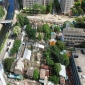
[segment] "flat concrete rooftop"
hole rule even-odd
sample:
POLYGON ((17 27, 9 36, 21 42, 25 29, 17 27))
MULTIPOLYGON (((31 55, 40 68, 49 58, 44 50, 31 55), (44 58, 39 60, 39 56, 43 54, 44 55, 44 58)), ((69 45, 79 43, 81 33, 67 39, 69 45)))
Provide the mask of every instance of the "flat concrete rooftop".
MULTIPOLYGON (((79 50, 79 49, 75 51, 77 52, 72 54, 80 56, 78 58, 74 58, 76 65, 76 66, 80 66, 82 71, 83 72, 78 72, 79 76, 79 77, 82 76, 80 75, 85 76, 85 54, 83 54, 82 55, 81 50, 79 50)), ((85 78, 80 78, 80 79, 81 83, 81 84, 85 83, 85 78)))

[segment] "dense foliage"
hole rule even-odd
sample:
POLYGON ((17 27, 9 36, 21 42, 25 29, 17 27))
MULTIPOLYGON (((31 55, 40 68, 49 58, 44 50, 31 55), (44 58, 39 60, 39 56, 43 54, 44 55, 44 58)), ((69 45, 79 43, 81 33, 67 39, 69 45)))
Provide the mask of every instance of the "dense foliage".
POLYGON ((8 72, 10 72, 11 67, 13 62, 14 62, 14 58, 6 58, 4 61, 4 69, 8 72))
POLYGON ((72 9, 72 14, 76 16, 81 15, 85 14, 84 13, 83 9, 81 7, 81 2, 78 1, 77 3, 76 1, 72 9))
POLYGON ((17 53, 21 44, 21 41, 17 39, 14 41, 14 44, 11 50, 11 53, 12 55, 16 53, 16 51, 17 53))
POLYGON ((54 76, 50 76, 49 79, 49 81, 51 81, 55 83, 55 84, 59 84, 59 77, 55 75, 54 76))
POLYGON ((36 81, 39 77, 39 71, 36 69, 34 69, 33 76, 33 77, 36 81))
POLYGON ((17 36, 20 34, 21 30, 22 29, 18 26, 15 26, 13 30, 13 34, 17 36))
POLYGON ((4 11, 2 6, 0 6, 0 19, 4 16, 5 12, 6 11, 4 11))

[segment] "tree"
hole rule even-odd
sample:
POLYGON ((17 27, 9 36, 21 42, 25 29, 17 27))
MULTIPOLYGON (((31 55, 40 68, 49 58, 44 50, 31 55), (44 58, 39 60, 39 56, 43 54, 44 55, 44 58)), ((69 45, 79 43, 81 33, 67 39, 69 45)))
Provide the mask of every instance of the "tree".
POLYGON ((38 33, 39 32, 43 32, 43 27, 41 26, 37 28, 38 33))
POLYGON ((13 35, 14 33, 17 37, 20 33, 21 31, 21 28, 19 26, 15 26, 13 30, 13 35))
POLYGON ((61 70, 61 68, 60 63, 55 63, 53 69, 55 74, 58 75, 61 70))
POLYGON ((36 69, 34 69, 33 76, 33 77, 36 81, 39 77, 39 71, 36 69))
POLYGON ((31 28, 31 25, 29 24, 27 24, 26 29, 27 35, 30 30, 31 28))
POLYGON ((51 49, 50 52, 52 59, 53 57, 54 62, 59 62, 60 60, 60 49, 55 45, 53 45, 49 48, 51 49))
POLYGON ((81 7, 84 11, 85 13, 85 0, 82 0, 81 5, 81 7))
POLYGON ((14 62, 14 58, 6 58, 4 61, 4 69, 8 72, 10 72, 11 67, 13 62, 14 62))
POLYGON ((64 63, 63 64, 67 67, 69 64, 69 58, 67 54, 65 53, 64 52, 63 57, 64 63))
POLYGON ((50 76, 48 80, 54 82, 55 84, 59 84, 59 77, 55 75, 51 76, 50 76))
POLYGON ((57 42, 57 46, 61 51, 65 49, 65 44, 61 41, 58 40, 57 42))
POLYGON ((83 15, 84 12, 82 11, 84 10, 79 7, 78 9, 78 13, 79 15, 83 15))
POLYGON ((39 5, 38 4, 34 4, 33 7, 34 10, 39 10, 39 5))
POLYGON ((17 26, 21 27, 20 23, 18 21, 17 23, 16 21, 15 26, 17 26))
POLYGON ((76 15, 78 15, 78 10, 75 8, 70 9, 72 10, 72 14, 75 16, 76 15))
POLYGON ((79 2, 75 2, 74 7, 79 8, 77 7, 81 7, 81 3, 78 1, 79 2))
POLYGON ((50 66, 54 65, 54 61, 52 60, 51 59, 49 56, 50 55, 46 56, 46 61, 47 65, 51 65, 50 66))
POLYGON ((24 25, 26 25, 30 24, 29 20, 25 15, 24 20, 24 25))
POLYGON ((36 39, 36 29, 29 29, 31 30, 27 31, 28 37, 31 39, 36 39))
POLYGON ((58 26, 54 27, 54 32, 60 32, 60 28, 61 27, 58 26))
POLYGON ((42 5, 40 7, 40 13, 44 13, 42 14, 46 13, 46 7, 42 5))
POLYGON ((38 36, 38 40, 42 40, 42 36, 39 32, 38 36))
POLYGON ((54 6, 56 7, 57 13, 59 11, 60 7, 59 1, 58 0, 54 0, 54 6))
POLYGON ((49 13, 53 10, 52 9, 53 2, 50 2, 46 7, 47 12, 49 13))
POLYGON ((12 48, 11 49, 11 53, 12 55, 16 53, 16 51, 17 53, 21 44, 21 40, 16 39, 14 42, 14 44, 12 48))
POLYGON ((24 17, 21 13, 17 15, 17 18, 20 23, 21 26, 24 26, 24 17))
POLYGON ((4 11, 2 6, 0 6, 0 19, 4 16, 5 12, 6 11, 4 11))

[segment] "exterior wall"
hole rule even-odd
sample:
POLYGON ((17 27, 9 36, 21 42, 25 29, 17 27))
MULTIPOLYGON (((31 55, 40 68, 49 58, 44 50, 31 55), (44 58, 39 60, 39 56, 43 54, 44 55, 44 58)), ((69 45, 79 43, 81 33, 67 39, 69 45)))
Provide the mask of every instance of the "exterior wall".
MULTIPOLYGON (((84 41, 85 43, 85 31, 84 33, 82 29, 82 32, 74 31, 76 32, 70 31, 65 29, 64 31, 63 29, 63 35, 64 41, 65 43, 69 43, 69 45, 79 45, 83 43, 84 41)), ((76 29, 77 29, 77 28, 76 27, 76 29)), ((73 30, 73 29, 72 28, 72 30, 73 30)))
POLYGON ((23 5, 23 9, 27 7, 32 7, 34 3, 35 4, 38 3, 36 4, 41 4, 45 6, 51 1, 53 0, 22 0, 23 5))
POLYGON ((73 56, 70 58, 70 66, 71 66, 74 79, 74 85, 81 85, 80 79, 78 73, 75 62, 73 56))
POLYGON ((67 14, 65 13, 70 13, 70 9, 72 6, 74 2, 74 0, 60 0, 60 5, 62 13, 67 14))

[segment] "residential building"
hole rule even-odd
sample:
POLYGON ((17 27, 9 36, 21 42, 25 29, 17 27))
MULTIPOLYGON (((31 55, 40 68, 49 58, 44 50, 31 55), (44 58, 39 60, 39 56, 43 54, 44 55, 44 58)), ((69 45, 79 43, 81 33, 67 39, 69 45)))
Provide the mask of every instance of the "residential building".
POLYGON ((28 77, 32 78, 33 76, 34 68, 32 66, 31 68, 27 68, 25 76, 28 77))
POLYGON ((85 43, 85 31, 83 29, 75 28, 68 28, 70 27, 63 29, 63 39, 66 44, 71 45, 75 45, 73 46, 81 45, 84 41, 85 43))
POLYGON ((23 8, 23 9, 27 7, 31 7, 35 4, 41 4, 45 6, 52 0, 22 0, 23 8))
POLYGON ((24 69, 24 61, 23 63, 21 57, 16 63, 14 70, 14 73, 17 74, 22 74, 24 69))
POLYGON ((71 9, 74 3, 74 0, 59 0, 60 5, 62 13, 66 14, 69 13, 70 13, 70 7, 71 9))

